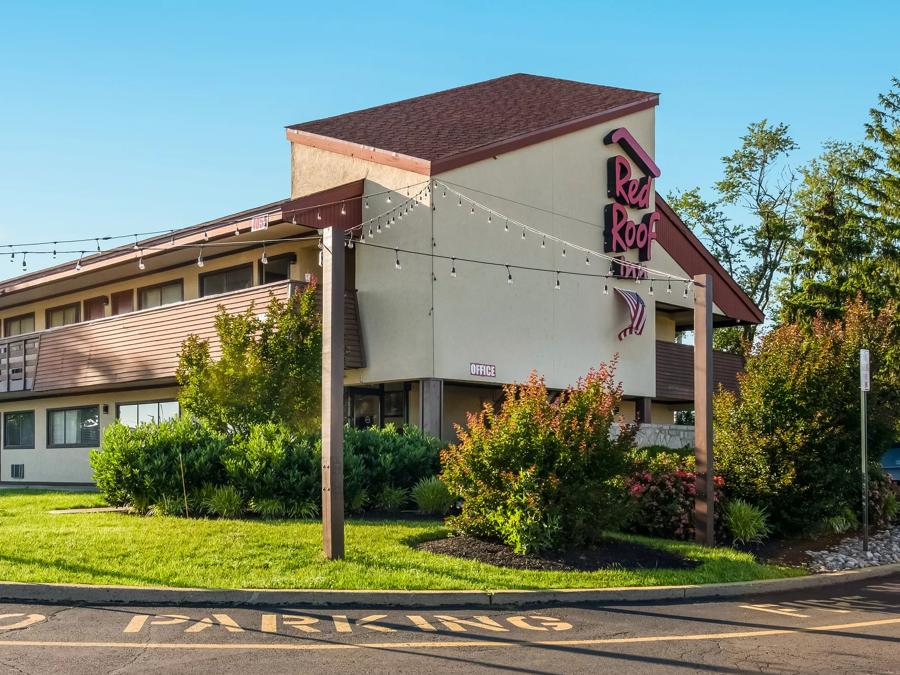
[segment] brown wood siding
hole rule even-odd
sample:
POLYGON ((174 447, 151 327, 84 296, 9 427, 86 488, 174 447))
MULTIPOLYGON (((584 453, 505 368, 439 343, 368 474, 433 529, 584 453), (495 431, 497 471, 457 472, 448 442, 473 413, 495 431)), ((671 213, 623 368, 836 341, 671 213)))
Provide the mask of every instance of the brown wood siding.
MULTIPOLYGON (((215 329, 215 318, 221 305, 229 313, 242 313, 252 305, 261 314, 272 296, 285 299, 292 286, 290 282, 281 282, 234 292, 50 330, 41 334, 40 351, 33 388, 35 392, 54 392, 122 385, 133 382, 173 381, 178 362, 178 355, 183 342, 191 333, 209 341, 211 354, 215 357, 221 352, 215 329)), ((363 363, 361 334, 354 291, 348 300, 345 318, 348 336, 348 369, 363 363)))
MULTIPOLYGON (((694 397, 693 384, 693 367, 694 351, 693 346, 660 341, 656 341, 656 399, 667 401, 692 401, 694 397)), ((744 369, 743 357, 717 350, 713 354, 713 379, 716 390, 720 386, 737 393, 739 388, 737 374, 744 369)))

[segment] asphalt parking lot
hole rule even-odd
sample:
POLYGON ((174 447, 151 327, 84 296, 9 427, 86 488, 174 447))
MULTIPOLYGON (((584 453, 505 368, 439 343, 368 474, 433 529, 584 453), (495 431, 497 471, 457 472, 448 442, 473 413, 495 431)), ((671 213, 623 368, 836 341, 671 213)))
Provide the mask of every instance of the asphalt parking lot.
POLYGON ((900 575, 828 589, 726 600, 515 609, 457 608, 415 609, 191 607, 148 607, 0 604, 0 670, 12 673, 131 673, 144 672, 255 673, 310 672, 420 673, 424 671, 464 673, 498 670, 523 673, 652 672, 702 671, 728 673, 749 672, 900 673, 900 575))

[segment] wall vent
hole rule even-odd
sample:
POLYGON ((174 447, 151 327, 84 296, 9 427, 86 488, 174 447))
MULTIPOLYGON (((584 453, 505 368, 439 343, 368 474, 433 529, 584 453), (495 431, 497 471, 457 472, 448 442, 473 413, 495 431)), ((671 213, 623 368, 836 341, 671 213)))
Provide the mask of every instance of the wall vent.
POLYGON ((11 464, 10 466, 12 479, 24 479, 25 475, 25 464, 11 464))

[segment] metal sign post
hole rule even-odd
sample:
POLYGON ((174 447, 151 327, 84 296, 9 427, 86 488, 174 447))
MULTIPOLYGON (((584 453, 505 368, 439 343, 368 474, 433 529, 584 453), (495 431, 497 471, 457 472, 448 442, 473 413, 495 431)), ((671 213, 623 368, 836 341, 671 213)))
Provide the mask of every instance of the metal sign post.
POLYGON ((861 400, 860 404, 861 420, 861 453, 862 487, 863 533, 863 551, 868 552, 868 509, 869 505, 868 488, 867 430, 867 394, 870 389, 870 354, 868 349, 860 349, 860 390, 861 400))

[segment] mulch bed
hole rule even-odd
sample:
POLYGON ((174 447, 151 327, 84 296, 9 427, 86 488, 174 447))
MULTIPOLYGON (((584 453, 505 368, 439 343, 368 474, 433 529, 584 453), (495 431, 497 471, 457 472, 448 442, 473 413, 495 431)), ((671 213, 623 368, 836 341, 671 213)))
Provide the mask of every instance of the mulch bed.
POLYGON ((524 555, 516 554, 506 545, 465 536, 458 536, 419 543, 415 548, 424 551, 478 561, 497 566, 525 570, 550 571, 593 571, 605 569, 689 569, 699 566, 698 562, 669 552, 634 543, 612 540, 607 540, 586 548, 571 550, 561 554, 538 554, 524 555))

